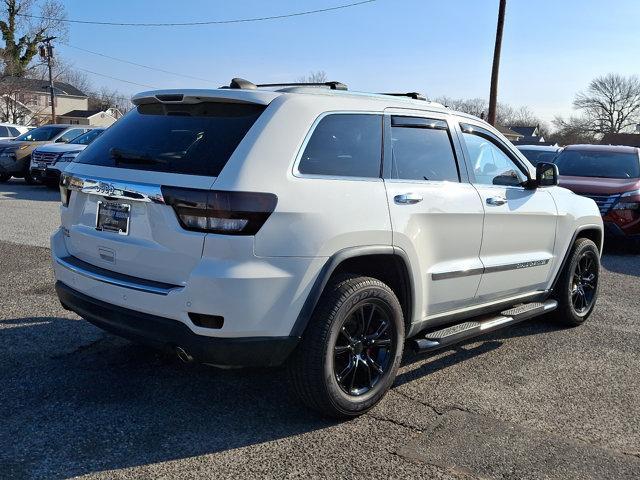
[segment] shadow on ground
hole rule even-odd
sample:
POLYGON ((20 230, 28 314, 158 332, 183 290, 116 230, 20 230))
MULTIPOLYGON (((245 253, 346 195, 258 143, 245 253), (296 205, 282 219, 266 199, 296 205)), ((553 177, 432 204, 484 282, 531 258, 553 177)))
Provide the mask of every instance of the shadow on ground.
POLYGON ((47 201, 59 201, 60 195, 57 189, 49 188, 43 185, 28 185, 21 179, 15 179, 15 178, 5 183, 0 183, 0 199, 3 197, 16 200, 47 201))

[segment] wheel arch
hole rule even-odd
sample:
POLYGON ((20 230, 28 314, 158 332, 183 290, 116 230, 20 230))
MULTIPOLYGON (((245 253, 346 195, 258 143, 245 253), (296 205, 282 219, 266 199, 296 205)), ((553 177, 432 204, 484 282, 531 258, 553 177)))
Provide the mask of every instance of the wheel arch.
POLYGON ((587 238, 593 241, 596 245, 601 255, 603 248, 604 232, 602 226, 591 224, 589 225, 584 225, 577 228, 574 233, 564 254, 563 259, 553 281, 550 290, 552 293, 555 289, 558 281, 567 263, 576 240, 580 238, 587 238))
POLYGON ((300 337, 302 336, 317 304, 324 290, 331 278, 342 273, 354 273, 373 277, 386 283, 394 292, 398 298, 402 307, 406 329, 407 333, 411 325, 416 308, 414 304, 415 299, 414 284, 410 263, 407 255, 402 249, 388 245, 372 245, 346 248, 337 252, 328 259, 322 268, 313 285, 291 331, 290 335, 300 337))

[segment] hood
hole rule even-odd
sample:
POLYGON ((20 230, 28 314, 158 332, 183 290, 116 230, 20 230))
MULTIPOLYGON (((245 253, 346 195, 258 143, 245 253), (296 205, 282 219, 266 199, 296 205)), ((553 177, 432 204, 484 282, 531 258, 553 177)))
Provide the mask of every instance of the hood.
POLYGON ((78 144, 60 143, 50 143, 44 145, 37 148, 37 151, 43 153, 55 153, 76 152, 81 151, 85 149, 87 145, 78 144))
POLYGON ((639 189, 640 187, 640 179, 636 178, 632 179, 623 179, 596 177, 587 177, 559 176, 559 185, 572 191, 579 194, 611 195, 639 189))

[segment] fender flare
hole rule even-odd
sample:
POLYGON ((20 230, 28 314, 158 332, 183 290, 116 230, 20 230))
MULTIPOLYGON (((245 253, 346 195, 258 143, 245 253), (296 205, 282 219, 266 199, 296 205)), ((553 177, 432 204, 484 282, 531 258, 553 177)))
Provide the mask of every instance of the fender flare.
POLYGON ((600 254, 602 255, 603 246, 604 242, 604 232, 602 226, 594 224, 587 224, 581 226, 577 228, 572 237, 559 268, 555 275, 554 279, 549 290, 549 294, 553 293, 556 287, 556 285, 565 268, 568 261, 574 244, 580 233, 581 232, 587 230, 598 230, 600 233, 600 254))
POLYGON ((329 280, 336 269, 340 264, 346 260, 353 258, 372 255, 383 255, 394 256, 398 258, 403 262, 405 269, 405 278, 407 293, 407 316, 412 322, 415 309, 413 302, 415 297, 414 290, 413 272, 407 254, 400 248, 389 245, 371 245, 367 246, 350 247, 340 250, 328 258, 320 271, 294 324, 289 336, 301 337, 329 280))

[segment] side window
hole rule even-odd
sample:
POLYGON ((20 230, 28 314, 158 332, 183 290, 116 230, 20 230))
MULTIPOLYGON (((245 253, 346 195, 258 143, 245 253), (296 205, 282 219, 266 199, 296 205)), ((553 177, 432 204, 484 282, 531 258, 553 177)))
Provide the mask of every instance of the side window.
POLYGON ((7 127, 7 128, 9 131, 9 135, 13 137, 16 137, 20 135, 20 131, 13 127, 7 127))
POLYGON ((0 137, 7 137, 11 136, 9 131, 7 127, 1 126, 0 127, 0 137))
POLYGON ((527 179, 523 172, 519 169, 515 162, 494 143, 492 141, 478 133, 468 133, 463 127, 463 137, 469 154, 475 180, 477 184, 516 186, 522 185, 527 179))
POLYGON ((56 142, 68 142, 72 140, 80 135, 84 133, 85 129, 70 129, 57 139, 56 142))
POLYGON ((409 180, 449 181, 460 182, 459 173, 446 121, 414 117, 405 117, 395 116, 391 118, 392 153, 391 178, 409 180))
POLYGON ((305 148, 298 166, 298 171, 303 174, 356 177, 380 177, 382 141, 382 116, 370 114, 332 114, 324 117, 316 126, 305 148))

